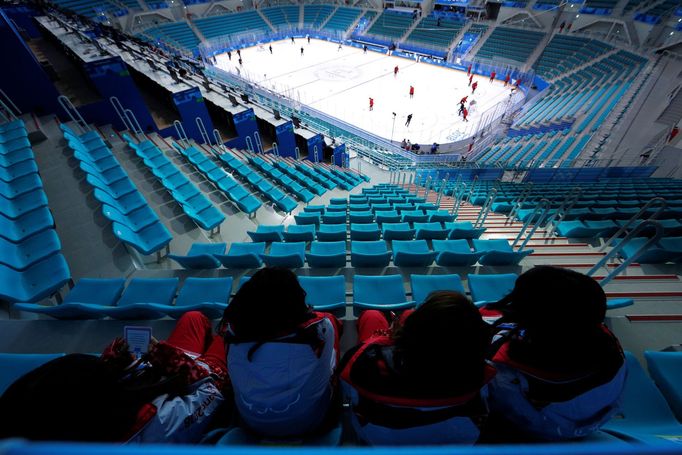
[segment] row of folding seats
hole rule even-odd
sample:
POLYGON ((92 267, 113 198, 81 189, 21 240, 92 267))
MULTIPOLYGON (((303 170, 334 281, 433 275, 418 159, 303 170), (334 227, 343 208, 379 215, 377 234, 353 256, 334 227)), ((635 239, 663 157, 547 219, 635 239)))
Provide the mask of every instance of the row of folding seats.
MULTIPOLYGON (((609 237, 613 235, 622 227, 627 224, 627 220, 580 220, 562 221, 558 223, 556 232, 561 236, 572 238, 590 238, 609 237)), ((682 222, 676 219, 657 219, 656 221, 663 227, 663 236, 671 236, 682 235, 682 222)), ((639 232, 643 236, 654 235, 655 231, 654 227, 648 227, 639 232)), ((630 229, 645 221, 644 219, 636 220, 630 225, 630 229)))
POLYGON ((39 300, 55 292, 65 284, 70 278, 69 268, 61 252, 61 243, 54 227, 54 221, 48 207, 48 203, 23 120, 18 119, 0 124, 0 300, 12 302, 27 299, 33 301, 39 300))
POLYGON ((346 181, 350 185, 354 188, 358 185, 364 182, 370 182, 371 178, 365 174, 361 174, 358 172, 348 168, 341 168, 324 163, 317 163, 317 166, 328 170, 333 174, 346 181))
POLYGON ((210 181, 215 187, 219 189, 241 210, 250 215, 256 211, 263 203, 249 193, 234 179, 223 169, 212 160, 194 146, 189 147, 185 149, 173 141, 172 146, 210 181))
MULTIPOLYGON (((345 224, 349 220, 351 224, 356 223, 372 223, 377 222, 380 226, 384 223, 392 223, 407 222, 405 223, 450 222, 455 220, 456 216, 444 210, 433 209, 427 210, 416 210, 408 208, 397 209, 393 206, 382 204, 382 207, 374 207, 370 209, 353 210, 347 213, 344 211, 325 211, 325 213, 306 211, 295 215, 296 224, 301 225, 311 225, 320 226, 321 223, 326 224, 345 224)), ((399 204, 407 207, 410 204, 399 204)))
MULTIPOLYGON (((301 201, 307 203, 311 201, 315 196, 311 191, 298 182, 289 177, 261 158, 253 155, 248 158, 254 166, 274 182, 283 187, 296 196, 301 201)), ((266 194, 267 197, 277 199, 287 198, 290 209, 284 211, 291 213, 297 207, 297 203, 291 198, 285 195, 279 188, 275 188, 275 192, 271 195, 266 194)), ((283 204, 277 204, 281 206, 283 204)))
MULTIPOLYGON (((225 255, 226 243, 194 244, 185 256, 172 255, 168 256, 185 268, 192 269, 217 268, 221 265, 227 268, 258 268, 264 265, 291 268, 304 267, 306 263, 313 268, 337 268, 346 267, 348 253, 346 239, 334 241, 312 241, 308 252, 307 245, 312 236, 312 232, 301 232, 289 233, 271 232, 277 235, 288 235, 289 241, 257 242, 234 242, 225 255), (265 252, 269 242, 269 250, 265 252)), ((394 265, 400 267, 428 267, 435 263, 440 266, 468 267, 478 263, 485 266, 499 266, 518 265, 521 260, 534 250, 515 251, 505 239, 480 240, 471 238, 471 245, 467 239, 441 240, 435 239, 431 242, 433 250, 426 240, 399 240, 395 239, 391 241, 393 251, 389 250, 387 240, 351 240, 350 251, 350 263, 352 267, 387 267, 392 259, 394 265)))
POLYGON ((173 237, 148 204, 96 130, 79 135, 62 123, 61 128, 70 148, 74 150, 74 156, 80 163, 80 167, 86 174, 86 180, 94 189, 94 196, 102 205, 102 213, 111 221, 114 234, 123 242, 145 255, 153 254, 168 246, 173 237))
POLYGON ((301 172, 293 165, 284 159, 274 160, 274 165, 277 169, 276 170, 283 172, 288 177, 305 186, 316 195, 321 195, 325 193, 334 186, 332 183, 324 180, 316 180, 308 177, 308 176, 301 172))
MULTIPOLYGON (((659 264, 671 262, 677 264, 682 263, 682 237, 669 237, 665 238, 661 238, 635 259, 638 263, 647 264, 659 264)), ((649 238, 643 237, 632 238, 627 244, 625 244, 619 254, 625 259, 632 257, 649 241, 649 238)))
POLYGON ((122 135, 129 146, 157 178, 183 210, 183 212, 201 228, 208 231, 218 228, 225 219, 224 214, 213 205, 210 201, 171 161, 151 140, 146 139, 136 144, 127 134, 122 135))
MULTIPOLYGON (((288 197, 285 193, 278 189, 269 181, 256 172, 247 164, 237 158, 231 152, 226 152, 219 155, 220 159, 228 168, 248 182, 262 193, 276 205, 287 213, 296 208, 297 204, 292 198, 288 197), (272 192, 272 194, 267 193, 272 192)), ((296 190, 303 190, 303 188, 297 186, 296 190)))
POLYGON ((422 223, 416 222, 411 226, 408 222, 387 223, 381 224, 369 222, 351 223, 349 227, 346 223, 328 223, 317 226, 313 224, 297 224, 289 225, 286 231, 284 225, 259 225, 255 231, 247 231, 247 233, 254 242, 297 241, 342 241, 350 237, 350 240, 380 240, 383 236, 383 240, 408 240, 477 239, 485 232, 486 228, 475 228, 470 221, 456 222, 442 222, 435 221, 422 223))
POLYGON ((304 174, 323 185, 329 189, 333 189, 337 187, 349 191, 354 187, 324 167, 316 163, 301 161, 299 161, 294 164, 297 169, 304 174))

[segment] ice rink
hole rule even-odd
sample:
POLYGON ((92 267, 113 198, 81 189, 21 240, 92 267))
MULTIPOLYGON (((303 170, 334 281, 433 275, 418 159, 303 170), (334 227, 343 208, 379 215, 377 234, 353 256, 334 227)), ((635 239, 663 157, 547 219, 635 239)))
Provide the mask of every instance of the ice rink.
POLYGON ((241 50, 243 65, 239 66, 237 53, 233 51, 231 61, 226 53, 216 56, 217 68, 236 73, 266 88, 271 89, 379 136, 399 142, 407 138, 413 143, 430 144, 434 141, 443 144, 462 139, 474 132, 484 113, 498 104, 509 102, 510 88, 504 88, 502 80, 489 83, 488 77, 474 76, 474 81, 478 81, 478 87, 473 97, 464 72, 369 51, 365 54, 362 49, 345 46, 341 48, 336 43, 312 39, 309 45, 304 38, 297 38, 293 44, 290 40, 273 42, 271 55, 267 44, 241 50), (458 116, 459 100, 468 94, 471 101, 468 123, 458 116), (412 100, 409 95, 409 87, 414 85, 415 93, 412 100), (374 110, 369 110, 369 97, 374 98, 374 110), (406 126, 406 117, 410 114, 414 115, 410 125, 406 126), (393 72, 396 65, 400 68, 396 77, 393 72), (397 114, 394 122, 393 111, 397 114))

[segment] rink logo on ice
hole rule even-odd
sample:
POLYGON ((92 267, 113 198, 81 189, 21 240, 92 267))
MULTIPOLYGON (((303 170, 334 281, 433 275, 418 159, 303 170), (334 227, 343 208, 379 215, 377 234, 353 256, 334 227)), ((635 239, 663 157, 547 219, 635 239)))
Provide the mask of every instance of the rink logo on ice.
POLYGON ((341 80, 350 80, 358 78, 362 73, 356 68, 348 66, 330 66, 315 71, 315 75, 318 79, 323 80, 328 80, 332 81, 341 80))

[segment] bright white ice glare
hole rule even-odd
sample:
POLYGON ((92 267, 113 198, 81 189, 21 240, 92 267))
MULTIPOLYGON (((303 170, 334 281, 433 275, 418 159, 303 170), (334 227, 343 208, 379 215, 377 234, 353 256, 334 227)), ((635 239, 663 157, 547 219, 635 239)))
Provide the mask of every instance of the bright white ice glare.
POLYGON ((456 58, 456 62, 458 65, 461 64, 461 59, 462 58, 458 57, 456 58))
MULTIPOLYGON (((502 112, 510 99, 510 89, 500 80, 490 83, 487 76, 473 76, 478 85, 476 92, 472 96, 468 78, 465 72, 391 56, 348 46, 339 47, 337 43, 312 39, 309 45, 305 39, 296 39, 295 44, 284 40, 240 50, 244 64, 240 67, 234 51, 231 62, 226 53, 216 56, 218 68, 237 74, 237 68, 242 76, 266 89, 283 95, 377 135, 398 142, 408 138, 412 143, 429 144, 436 142, 444 144, 470 137, 476 132, 482 119, 489 123, 492 111, 502 112), (468 95, 469 122, 465 122, 458 114, 459 100, 468 95), (369 97, 374 98, 374 109, 369 111, 369 97), (413 115, 411 123, 406 127, 406 119, 409 114, 413 115), (414 97, 409 98, 410 85, 414 87, 414 97), (397 65, 399 70, 396 76, 392 73, 397 65), (273 54, 269 52, 268 45, 273 47, 273 54), (397 112, 395 121, 392 112, 397 112)), ((524 94, 514 94, 514 101, 518 100, 524 94)))

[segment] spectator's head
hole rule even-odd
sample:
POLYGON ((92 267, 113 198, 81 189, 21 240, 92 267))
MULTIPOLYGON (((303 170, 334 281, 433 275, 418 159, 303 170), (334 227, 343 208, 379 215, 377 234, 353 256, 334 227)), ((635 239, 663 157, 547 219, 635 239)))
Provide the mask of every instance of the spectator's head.
POLYGON ((452 384, 459 384, 464 392, 480 385, 482 379, 486 353, 492 336, 489 327, 483 320, 479 312, 469 299, 460 293, 449 291, 438 291, 430 294, 424 303, 405 319, 404 326, 395 333, 396 356, 408 377, 428 377, 433 383, 435 389, 452 388, 452 384))
POLYGON ((585 275, 568 269, 548 266, 538 266, 519 276, 511 293, 491 307, 502 310, 506 320, 515 322, 532 336, 538 338, 554 339, 572 334, 589 332, 600 328, 605 316, 606 308, 606 296, 600 285, 593 279, 585 275))
POLYGON ((71 354, 53 360, 19 378, 0 398, 0 439, 14 437, 26 438, 32 440, 91 441, 105 441, 122 442, 131 436, 130 432, 136 421, 138 411, 143 404, 150 402, 163 392, 163 384, 129 384, 122 379, 122 370, 108 366, 99 357, 82 354, 71 354))
POLYGON ((264 268, 255 273, 248 281, 243 284, 231 301, 224 313, 224 321, 228 322, 233 333, 237 338, 252 340, 265 340, 284 335, 294 330, 297 326, 311 317, 311 312, 305 301, 306 293, 300 285, 296 276, 292 271, 282 268, 264 268))

